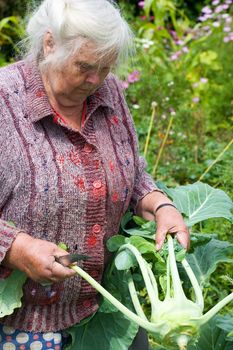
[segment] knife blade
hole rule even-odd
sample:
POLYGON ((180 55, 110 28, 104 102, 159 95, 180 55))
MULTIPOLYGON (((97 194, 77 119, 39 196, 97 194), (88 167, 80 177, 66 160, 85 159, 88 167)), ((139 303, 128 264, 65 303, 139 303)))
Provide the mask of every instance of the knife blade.
POLYGON ((55 257, 55 261, 63 265, 63 266, 67 266, 72 265, 72 264, 81 260, 86 260, 91 259, 91 257, 87 255, 79 254, 75 253, 71 253, 59 257, 55 257))

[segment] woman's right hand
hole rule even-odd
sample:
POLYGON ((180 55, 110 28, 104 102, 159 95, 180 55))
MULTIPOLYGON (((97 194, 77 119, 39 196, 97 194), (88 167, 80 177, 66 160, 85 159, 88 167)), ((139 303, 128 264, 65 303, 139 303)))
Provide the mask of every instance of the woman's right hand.
POLYGON ((55 244, 51 242, 31 237, 31 236, 21 231, 16 237, 11 247, 8 251, 2 263, 6 267, 14 269, 16 268, 26 273, 28 277, 37 282, 42 284, 45 283, 50 283, 59 282, 75 275, 76 273, 71 269, 62 265, 55 261, 55 257, 59 257, 68 254, 62 249, 55 244))

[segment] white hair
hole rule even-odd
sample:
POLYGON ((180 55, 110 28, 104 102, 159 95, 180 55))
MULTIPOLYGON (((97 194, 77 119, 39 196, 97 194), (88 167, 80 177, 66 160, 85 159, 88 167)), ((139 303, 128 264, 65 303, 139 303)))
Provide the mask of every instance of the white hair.
MULTIPOLYGON (((84 41, 90 41, 94 43, 101 57, 113 54, 116 56, 116 64, 126 59, 133 52, 133 35, 129 26, 122 16, 119 9, 113 1, 109 0, 44 0, 41 4, 34 12, 30 18, 26 29, 27 37, 25 40, 26 46, 26 56, 29 56, 43 64, 44 59, 43 50, 43 42, 45 33, 51 32, 56 46, 56 62, 59 60, 63 61, 76 50, 81 47, 84 41)), ((49 61, 54 59, 54 55, 50 55, 49 61)))

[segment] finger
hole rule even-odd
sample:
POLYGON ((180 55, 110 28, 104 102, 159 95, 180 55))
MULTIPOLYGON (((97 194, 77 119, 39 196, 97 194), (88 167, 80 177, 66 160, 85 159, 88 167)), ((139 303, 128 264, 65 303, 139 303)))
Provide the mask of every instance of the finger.
POLYGON ((156 234, 155 238, 156 242, 156 249, 157 251, 161 249, 161 248, 164 243, 166 237, 167 231, 167 230, 165 231, 157 231, 156 234))
POLYGON ((189 232, 185 231, 178 231, 175 236, 176 236, 177 239, 180 244, 187 250, 189 249, 190 245, 189 232))
POLYGON ((74 270, 73 271, 70 267, 66 267, 55 261, 53 264, 52 275, 54 279, 58 278, 59 280, 68 278, 74 276, 76 274, 74 270))

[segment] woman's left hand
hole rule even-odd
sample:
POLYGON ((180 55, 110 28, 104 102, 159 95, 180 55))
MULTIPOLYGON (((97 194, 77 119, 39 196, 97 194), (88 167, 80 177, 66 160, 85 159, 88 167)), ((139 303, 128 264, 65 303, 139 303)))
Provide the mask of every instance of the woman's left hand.
POLYGON ((145 196, 138 204, 137 210, 137 214, 148 220, 155 220, 157 224, 156 237, 155 236, 157 250, 161 249, 166 237, 166 235, 170 233, 171 235, 176 237, 179 243, 188 251, 190 244, 190 238, 189 231, 185 223, 181 214, 175 207, 170 205, 166 206, 158 207, 162 204, 167 203, 172 204, 172 201, 166 196, 162 192, 154 191, 145 196), (155 209, 160 208, 157 210, 155 209))
POLYGON ((175 208, 171 206, 164 206, 158 210, 155 214, 155 219, 157 223, 156 240, 156 249, 159 250, 163 244, 167 234, 169 233, 177 238, 178 242, 188 251, 190 243, 189 232, 187 226, 186 226, 182 216, 179 211, 175 208))

